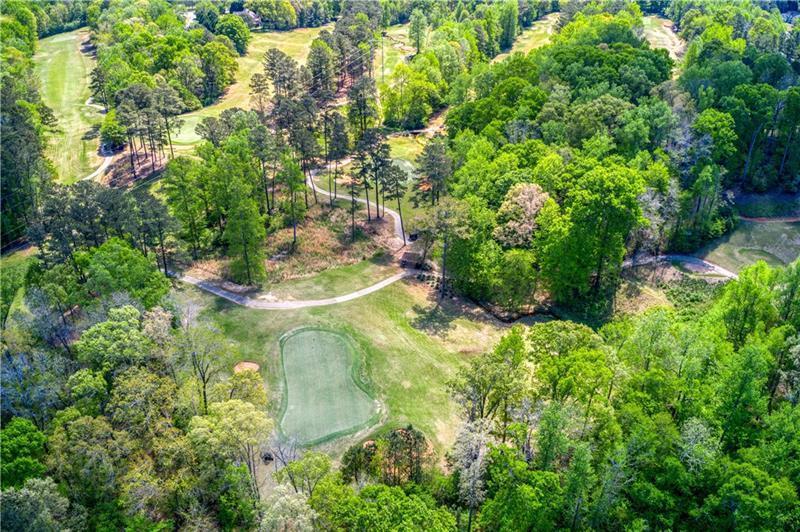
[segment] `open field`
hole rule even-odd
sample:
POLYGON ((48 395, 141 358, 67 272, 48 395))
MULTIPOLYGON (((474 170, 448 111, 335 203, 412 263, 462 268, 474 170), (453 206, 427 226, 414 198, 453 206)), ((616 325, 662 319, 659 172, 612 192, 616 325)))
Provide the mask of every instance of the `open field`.
POLYGON ((303 444, 319 443, 363 428, 376 421, 379 410, 375 401, 368 395, 359 380, 360 355, 347 337, 333 332, 317 329, 304 329, 290 333, 281 340, 281 356, 286 389, 280 425, 284 435, 296 437, 303 444))
POLYGON ((274 31, 259 33, 252 33, 252 39, 248 47, 247 54, 237 60, 239 66, 234 84, 229 87, 224 95, 217 103, 180 116, 185 122, 173 141, 178 149, 190 147, 199 142, 200 138, 195 132, 195 128, 204 117, 217 116, 226 109, 237 107, 250 108, 250 80, 253 74, 261 71, 264 54, 271 48, 278 48, 301 64, 305 63, 306 57, 311 43, 323 29, 332 30, 332 24, 315 28, 301 28, 289 31, 274 31))
POLYGON ((800 222, 778 222, 758 223, 742 221, 738 227, 729 234, 711 243, 699 251, 698 256, 719 265, 736 272, 760 259, 764 260, 771 265, 784 265, 796 259, 800 254, 800 222))
POLYGON ((549 43, 551 36, 556 32, 556 25, 561 14, 557 12, 549 14, 543 18, 534 22, 532 26, 518 35, 510 51, 496 56, 493 60, 493 62, 501 61, 513 53, 519 52, 526 54, 534 49, 545 45, 549 43))
POLYGON ((644 29, 644 37, 649 42, 652 47, 666 49, 673 60, 679 60, 685 51, 685 44, 672 29, 674 23, 670 20, 653 15, 643 17, 644 29))
MULTIPOLYGON (((231 368, 242 359, 260 364, 267 379, 272 412, 278 419, 285 385, 283 369, 280 359, 280 337, 299 327, 312 327, 338 331, 348 336, 363 355, 362 374, 374 395, 384 406, 385 426, 394 427, 412 423, 429 437, 439 452, 452 443, 458 423, 456 406, 449 397, 445 384, 469 357, 491 348, 506 327, 482 312, 447 301, 439 310, 430 298, 428 287, 415 281, 401 281, 363 298, 332 306, 282 311, 256 310, 238 306, 182 284, 173 293, 178 302, 198 304, 202 310, 201 318, 216 324, 224 334, 240 344, 241 349, 219 362, 222 367, 231 368)), ((342 438, 331 444, 330 451, 340 454, 353 439, 342 438)))
POLYGON ((88 39, 89 29, 83 28, 74 31, 55 35, 39 40, 39 50, 34 59, 37 73, 41 81, 41 93, 44 101, 53 111, 58 121, 58 132, 53 135, 48 146, 47 155, 54 164, 61 182, 70 183, 91 172, 101 164, 102 159, 98 154, 98 140, 95 129, 102 119, 98 110, 84 104, 90 96, 89 79, 94 60, 80 50, 82 43, 88 39))

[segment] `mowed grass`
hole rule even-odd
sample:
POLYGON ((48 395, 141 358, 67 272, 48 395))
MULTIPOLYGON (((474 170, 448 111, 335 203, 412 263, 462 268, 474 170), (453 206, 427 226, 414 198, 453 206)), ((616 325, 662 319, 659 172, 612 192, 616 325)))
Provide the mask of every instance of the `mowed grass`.
POLYGON ((340 334, 320 329, 303 329, 289 334, 281 340, 281 353, 286 390, 280 427, 285 436, 297 438, 301 444, 319 443, 363 428, 377 419, 378 405, 357 382, 360 357, 349 339, 340 334))
POLYGON ((89 77, 95 62, 90 56, 81 52, 81 44, 88 39, 89 29, 83 28, 77 30, 48 37, 39 41, 39 50, 34 59, 37 73, 41 81, 41 92, 43 100, 53 111, 58 121, 58 130, 49 141, 47 154, 57 170, 59 182, 70 183, 89 174, 103 162, 98 154, 98 140, 95 129, 103 117, 95 108, 84 105, 90 96, 89 77))
POLYGON ((787 264, 798 258, 800 254, 800 222, 774 222, 762 223, 742 221, 738 227, 729 234, 713 242, 701 250, 697 256, 736 272, 758 260, 764 260, 772 266, 781 266, 787 264))
MULTIPOLYGON (((383 406, 382 424, 375 426, 374 431, 411 424, 423 431, 439 452, 452 445, 459 422, 458 411, 447 390, 447 383, 469 358, 492 347, 507 327, 479 311, 462 309, 449 302, 437 309, 426 286, 414 281, 400 281, 370 295, 344 303, 330 306, 281 311, 249 309, 225 301, 181 283, 172 294, 180 304, 196 304, 202 309, 201 318, 215 324, 225 335, 239 343, 241 349, 229 352, 220 363, 228 372, 240 360, 251 360, 260 364, 268 386, 272 416, 279 421, 285 383, 280 356, 280 337, 299 327, 310 327, 336 331, 348 336, 363 357, 359 375, 383 406)), ((355 438, 344 437, 324 446, 334 454, 341 453, 355 438)))
POLYGON ((542 19, 535 21, 531 27, 523 31, 516 39, 510 51, 496 56, 493 60, 493 62, 501 61, 513 53, 519 52, 526 54, 532 50, 548 44, 556 29, 556 25, 560 17, 560 13, 550 13, 542 19))
POLYGON ((645 38, 653 48, 661 48, 666 49, 673 60, 678 60, 683 54, 685 50, 685 44, 672 29, 674 23, 667 19, 653 15, 643 17, 644 33, 645 38))
POLYGON ((173 141, 181 152, 199 142, 200 138, 194 130, 204 117, 217 116, 227 109, 237 107, 250 109, 250 82, 252 75, 263 70, 262 64, 265 52, 272 48, 278 48, 301 64, 305 63, 311 43, 323 29, 332 30, 332 24, 316 28, 302 28, 289 31, 275 31, 251 34, 252 38, 245 56, 238 58, 238 68, 235 83, 228 87, 227 91, 217 103, 180 116, 185 122, 173 141))

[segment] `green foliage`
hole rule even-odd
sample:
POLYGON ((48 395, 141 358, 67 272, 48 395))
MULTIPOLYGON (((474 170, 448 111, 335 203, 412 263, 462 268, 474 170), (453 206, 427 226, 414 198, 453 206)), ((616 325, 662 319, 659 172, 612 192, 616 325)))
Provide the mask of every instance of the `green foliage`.
POLYGON ((45 435, 37 429, 31 421, 23 418, 14 418, 0 430, 0 450, 2 482, 2 488, 6 489, 10 487, 22 487, 28 479, 41 477, 45 471, 45 466, 42 462, 46 440, 45 435))
POLYGON ((119 239, 113 238, 86 254, 86 262, 87 288, 96 295, 107 296, 117 292, 126 292, 140 301, 148 309, 158 304, 169 290, 169 281, 141 252, 132 248, 126 243, 119 239))
POLYGON ((239 55, 245 55, 250 38, 250 30, 240 16, 229 14, 220 16, 215 25, 213 30, 216 34, 228 37, 233 43, 239 55))

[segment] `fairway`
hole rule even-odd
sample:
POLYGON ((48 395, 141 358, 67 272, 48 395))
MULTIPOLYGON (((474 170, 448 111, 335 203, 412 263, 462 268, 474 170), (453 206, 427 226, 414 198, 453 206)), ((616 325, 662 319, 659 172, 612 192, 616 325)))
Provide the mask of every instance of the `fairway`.
POLYGON ((252 33, 246 56, 238 58, 238 70, 236 74, 236 81, 227 90, 224 96, 217 103, 180 116, 185 122, 173 140, 176 146, 190 147, 199 142, 200 138, 194 130, 204 117, 219 116, 224 110, 236 107, 250 109, 250 81, 254 73, 263 72, 262 63, 266 51, 272 48, 277 48, 291 57, 299 63, 304 64, 312 41, 317 37, 322 30, 332 30, 331 24, 325 26, 313 28, 301 28, 289 31, 274 31, 259 33, 252 33))
POLYGON ((281 354, 285 380, 284 410, 281 420, 281 429, 284 434, 296 437, 301 444, 309 445, 319 443, 366 427, 376 418, 378 410, 375 401, 356 383, 357 355, 351 341, 340 334, 319 329, 305 328, 291 333, 281 340, 281 354))
POLYGON ((530 28, 526 29, 519 34, 514 42, 512 49, 508 52, 500 54, 493 58, 492 62, 497 62, 501 61, 513 53, 519 52, 526 54, 532 50, 540 47, 549 44, 551 37, 555 31, 557 23, 561 14, 557 12, 549 14, 543 18, 534 22, 530 28))
POLYGON ((777 222, 759 223, 743 221, 733 232, 711 243, 698 254, 702 258, 736 272, 760 259, 773 266, 782 266, 796 259, 800 253, 800 222, 777 222))
POLYGON ((97 153, 99 140, 92 133, 93 127, 100 123, 102 115, 95 109, 84 104, 90 96, 89 77, 95 61, 88 55, 81 52, 81 44, 88 39, 89 31, 84 28, 39 40, 39 50, 34 59, 37 73, 41 81, 43 100, 53 111, 58 121, 58 132, 51 136, 48 146, 47 155, 54 164, 61 182, 70 183, 92 172, 102 163, 101 158, 97 153))

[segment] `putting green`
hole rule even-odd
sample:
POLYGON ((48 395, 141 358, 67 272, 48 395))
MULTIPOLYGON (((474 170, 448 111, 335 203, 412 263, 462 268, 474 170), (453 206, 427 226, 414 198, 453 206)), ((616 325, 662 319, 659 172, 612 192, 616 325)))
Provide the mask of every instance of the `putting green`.
POLYGON ((765 223, 741 222, 737 228, 729 234, 710 243, 697 254, 702 258, 736 272, 758 260, 764 260, 772 266, 782 266, 789 263, 798 258, 800 254, 800 222, 771 222, 765 223))
POLYGON ((280 426, 284 435, 296 437, 301 444, 314 445, 356 431, 369 425, 377 419, 378 411, 376 401, 369 396, 360 383, 357 374, 359 360, 355 349, 349 338, 327 330, 304 328, 291 333, 281 339, 281 354, 285 380, 285 392, 280 426))

